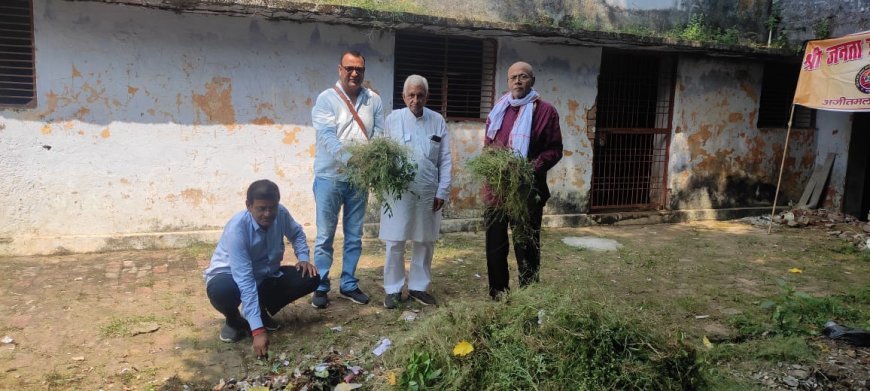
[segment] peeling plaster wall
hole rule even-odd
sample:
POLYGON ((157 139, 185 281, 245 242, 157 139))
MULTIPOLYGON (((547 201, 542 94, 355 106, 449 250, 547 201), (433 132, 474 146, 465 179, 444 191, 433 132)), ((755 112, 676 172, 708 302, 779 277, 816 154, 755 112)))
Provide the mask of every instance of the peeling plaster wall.
MULTIPOLYGON (((756 125, 763 73, 763 63, 683 56, 679 59, 674 109, 674 128, 670 153, 669 170, 670 208, 675 209, 702 209, 770 205, 773 201, 786 133, 786 129, 758 129, 756 125)), ((793 129, 783 179, 783 196, 778 203, 785 204, 790 200, 797 201, 812 171, 815 158, 815 131, 808 129, 793 129)))
POLYGON ((283 202, 303 225, 313 229, 312 163, 314 151, 314 132, 310 125, 310 110, 318 93, 336 82, 339 53, 351 47, 367 55, 367 81, 381 93, 387 108, 392 102, 393 35, 353 27, 266 21, 262 19, 194 15, 94 3, 36 0, 34 4, 38 106, 30 110, 0 110, 0 254, 81 251, 170 244, 174 232, 203 232, 215 235, 234 213, 244 208, 244 191, 251 181, 265 177, 279 183, 283 202), (141 240, 140 235, 153 235, 153 240, 141 240))
POLYGON ((848 159, 848 153, 852 130, 852 114, 848 113, 825 111, 817 110, 818 142, 816 158, 814 164, 820 166, 825 163, 828 153, 834 153, 835 157, 825 192, 820 206, 835 211, 841 211, 843 202, 848 159))
MULTIPOLYGON (((544 214, 576 214, 586 211, 592 169, 592 145, 588 137, 587 112, 594 106, 597 93, 597 80, 602 49, 572 46, 542 45, 505 39, 498 42, 499 48, 496 77, 497 98, 507 92, 507 70, 515 61, 526 61, 534 67, 536 79, 535 87, 544 99, 554 105, 559 113, 563 140, 563 158, 548 174, 548 182, 552 195, 544 214)), ((472 217, 480 213, 479 184, 473 183, 465 172, 464 165, 469 158, 480 153, 484 136, 484 122, 449 122, 448 126, 453 137, 454 179, 449 217, 472 217)))

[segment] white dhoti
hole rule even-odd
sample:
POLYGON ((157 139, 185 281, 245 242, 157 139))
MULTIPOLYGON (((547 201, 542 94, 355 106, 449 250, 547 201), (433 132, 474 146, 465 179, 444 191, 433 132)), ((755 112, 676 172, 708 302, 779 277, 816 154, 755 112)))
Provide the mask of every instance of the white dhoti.
MULTIPOLYGON (((400 293, 406 281, 405 254, 405 247, 406 241, 385 241, 386 245, 386 258, 384 266, 384 287, 386 294, 400 293)), ((413 246, 410 271, 407 277, 408 289, 418 291, 427 291, 431 280, 431 266, 434 250, 434 242, 412 242, 413 246)))
POLYGON ((409 150, 417 168, 414 180, 400 199, 388 199, 393 214, 381 212, 379 238, 386 242, 386 257, 384 267, 384 287, 387 294, 400 293, 405 281, 405 262, 404 258, 406 241, 413 241, 410 273, 407 278, 409 290, 427 291, 431 280, 431 266, 434 249, 434 242, 438 239, 442 215, 442 210, 433 211, 433 206, 436 198, 446 201, 449 189, 451 165, 449 138, 443 118, 438 114, 426 108, 422 117, 416 117, 407 109, 395 111, 388 116, 385 135, 405 145, 409 150))

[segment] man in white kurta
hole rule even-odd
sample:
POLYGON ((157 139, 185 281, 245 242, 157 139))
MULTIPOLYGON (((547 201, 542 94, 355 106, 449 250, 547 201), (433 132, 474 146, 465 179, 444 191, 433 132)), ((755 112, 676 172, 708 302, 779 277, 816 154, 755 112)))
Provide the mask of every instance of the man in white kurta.
POLYGON ((406 79, 403 91, 403 99, 407 108, 393 111, 385 120, 385 135, 408 147, 413 160, 417 165, 417 172, 408 192, 404 193, 401 198, 388 200, 392 210, 392 214, 382 212, 380 223, 380 238, 386 242, 386 257, 384 269, 385 308, 395 308, 401 299, 401 292, 405 282, 405 243, 409 240, 413 242, 411 265, 407 280, 409 297, 425 305, 437 304, 435 298, 427 292, 431 281, 431 266, 434 250, 434 243, 438 238, 444 202, 448 198, 452 166, 449 139, 445 121, 441 115, 425 107, 428 91, 426 79, 418 75, 412 75, 406 79))

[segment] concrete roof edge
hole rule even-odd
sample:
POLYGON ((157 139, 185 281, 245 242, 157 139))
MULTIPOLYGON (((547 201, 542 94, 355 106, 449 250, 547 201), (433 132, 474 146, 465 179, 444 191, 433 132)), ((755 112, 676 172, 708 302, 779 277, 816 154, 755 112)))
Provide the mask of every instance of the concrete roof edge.
POLYGON ((583 46, 598 46, 623 49, 656 50, 673 53, 692 53, 719 57, 752 58, 788 61, 800 60, 800 53, 787 49, 715 44, 716 43, 686 41, 652 36, 644 36, 626 33, 589 30, 578 30, 558 27, 513 23, 451 18, 402 12, 379 11, 347 6, 308 3, 285 0, 67 0, 134 6, 178 12, 232 16, 256 16, 271 20, 283 20, 301 22, 319 22, 331 24, 343 24, 394 30, 415 30, 433 33, 472 35, 482 38, 512 37, 536 42, 583 46))

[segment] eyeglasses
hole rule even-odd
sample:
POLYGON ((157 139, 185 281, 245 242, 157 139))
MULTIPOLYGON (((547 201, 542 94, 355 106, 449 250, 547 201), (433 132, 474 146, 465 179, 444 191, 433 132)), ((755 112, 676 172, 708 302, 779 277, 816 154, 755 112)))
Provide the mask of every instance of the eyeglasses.
POLYGON ((511 76, 508 79, 509 81, 514 82, 518 80, 523 82, 527 81, 531 79, 531 76, 530 76, 526 74, 519 74, 511 76))
POLYGON ((361 74, 365 73, 366 68, 365 67, 361 67, 347 66, 340 65, 340 67, 346 71, 347 73, 351 74, 355 72, 361 74))

